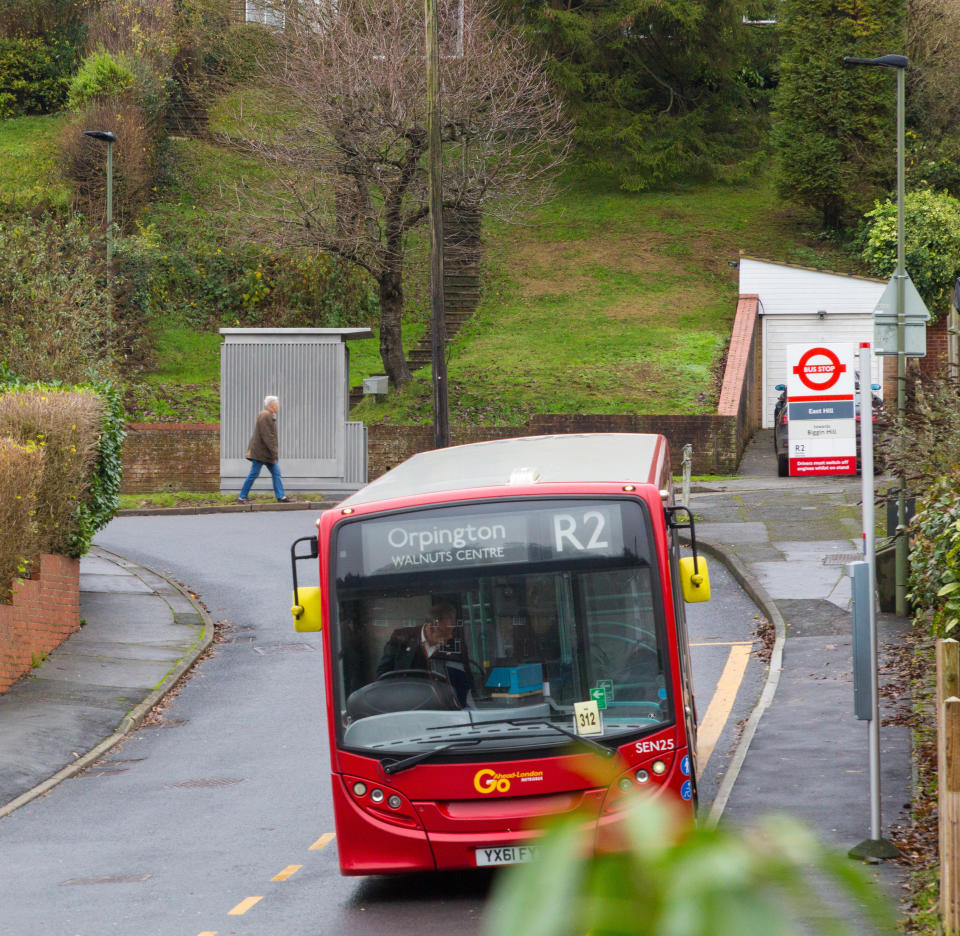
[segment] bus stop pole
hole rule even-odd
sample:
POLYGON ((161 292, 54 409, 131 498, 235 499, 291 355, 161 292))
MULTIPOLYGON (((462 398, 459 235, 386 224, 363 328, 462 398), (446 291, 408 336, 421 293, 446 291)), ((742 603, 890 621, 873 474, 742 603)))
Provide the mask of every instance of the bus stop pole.
POLYGON ((868 569, 868 584, 866 600, 869 625, 869 718, 870 837, 857 845, 849 852, 850 857, 874 860, 899 856, 899 849, 881 836, 881 794, 880 771, 878 672, 878 648, 876 614, 875 529, 874 500, 873 417, 872 392, 871 342, 861 342, 859 348, 860 451, 862 502, 862 533, 863 557, 868 569))

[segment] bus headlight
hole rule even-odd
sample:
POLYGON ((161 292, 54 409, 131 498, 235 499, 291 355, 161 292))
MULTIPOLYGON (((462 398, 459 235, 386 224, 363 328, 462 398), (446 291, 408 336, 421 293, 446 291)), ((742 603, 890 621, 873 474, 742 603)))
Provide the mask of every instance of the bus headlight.
POLYGON ((362 781, 358 781, 353 784, 352 790, 354 794, 358 797, 362 797, 366 794, 367 790, 367 786, 362 781))
POLYGON ((635 776, 636 782, 640 784, 644 784, 648 782, 650 778, 648 771, 644 769, 636 770, 635 776))
POLYGON ((651 769, 654 774, 661 777, 667 770, 667 766, 665 762, 661 760, 655 760, 651 766, 651 769))
POLYGON ((373 803, 379 804, 383 802, 385 795, 383 791, 378 788, 372 790, 370 797, 373 803))
POLYGON ((393 809, 399 809, 402 804, 401 797, 393 793, 388 799, 388 805, 393 809))

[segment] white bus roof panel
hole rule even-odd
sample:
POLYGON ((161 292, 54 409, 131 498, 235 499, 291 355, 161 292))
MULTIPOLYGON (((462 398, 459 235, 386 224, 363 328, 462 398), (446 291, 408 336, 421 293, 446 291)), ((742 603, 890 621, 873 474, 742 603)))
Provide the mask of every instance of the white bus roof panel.
POLYGON ((428 451, 412 456, 342 502, 341 507, 452 490, 494 487, 528 483, 655 483, 654 473, 659 467, 655 460, 666 456, 666 446, 661 436, 655 434, 599 433, 523 437, 477 443, 428 451))

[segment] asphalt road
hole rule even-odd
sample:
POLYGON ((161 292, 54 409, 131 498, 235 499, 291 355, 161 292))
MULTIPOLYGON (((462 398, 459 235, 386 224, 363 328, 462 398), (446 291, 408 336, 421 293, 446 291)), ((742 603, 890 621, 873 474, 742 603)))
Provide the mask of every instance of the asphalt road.
MULTIPOLYGON (((289 544, 313 531, 311 512, 118 518, 96 540, 101 545, 188 585, 205 603, 213 619, 227 621, 226 638, 200 663, 153 727, 143 727, 92 768, 0 822, 0 935, 100 936, 111 933, 166 936, 330 934, 357 936, 478 932, 493 875, 478 872, 357 879, 341 878, 335 854, 319 638, 294 633, 290 619, 289 544)), ((711 752, 700 782, 701 806, 708 809, 737 739, 737 726, 751 711, 766 670, 746 649, 754 637, 757 610, 717 561, 711 562, 713 601, 687 607, 700 719, 711 721, 711 752)))

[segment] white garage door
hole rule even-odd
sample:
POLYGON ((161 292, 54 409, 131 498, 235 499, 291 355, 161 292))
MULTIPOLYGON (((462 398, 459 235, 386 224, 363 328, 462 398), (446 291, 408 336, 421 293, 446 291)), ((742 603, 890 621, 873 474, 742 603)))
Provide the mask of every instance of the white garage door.
MULTIPOLYGON (((815 314, 781 314, 763 316, 762 321, 763 351, 763 428, 771 428, 773 424, 773 411, 779 392, 775 390, 776 385, 787 383, 786 347, 791 344, 819 342, 826 343, 853 342, 856 346, 862 341, 873 341, 873 324, 872 315, 856 314, 829 314, 822 320, 815 314)), ((872 383, 882 385, 882 358, 874 356, 872 364, 872 383)))

